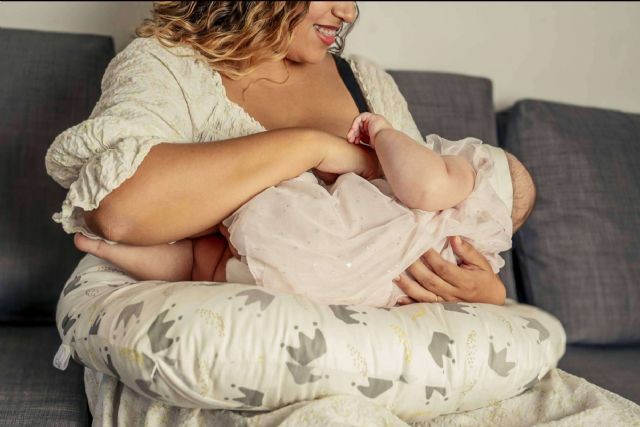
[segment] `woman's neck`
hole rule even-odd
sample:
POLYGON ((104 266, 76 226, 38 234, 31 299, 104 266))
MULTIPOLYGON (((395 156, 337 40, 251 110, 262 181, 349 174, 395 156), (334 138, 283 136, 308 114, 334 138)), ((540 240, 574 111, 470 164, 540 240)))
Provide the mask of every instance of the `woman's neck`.
POLYGON ((332 54, 327 52, 325 59, 319 63, 304 63, 292 61, 287 58, 276 61, 266 61, 258 65, 254 71, 248 75, 240 79, 240 81, 246 81, 246 85, 257 81, 269 83, 291 81, 294 75, 303 74, 322 69, 329 61, 333 62, 332 54))

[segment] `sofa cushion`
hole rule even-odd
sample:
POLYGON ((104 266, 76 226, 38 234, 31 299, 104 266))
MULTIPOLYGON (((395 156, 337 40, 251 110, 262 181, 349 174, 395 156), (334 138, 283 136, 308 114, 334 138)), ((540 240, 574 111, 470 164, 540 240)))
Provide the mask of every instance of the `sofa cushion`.
MULTIPOLYGON (((434 133, 448 140, 458 140, 468 137, 475 137, 490 145, 498 146, 497 136, 492 94, 492 81, 486 78, 457 74, 436 72, 388 70, 406 100, 410 111, 422 135, 434 133)), ((511 260, 511 250, 500 253, 507 263, 500 271, 499 275, 507 289, 507 297, 517 300, 511 260)))
POLYGON ((55 308, 63 283, 84 254, 74 248, 72 239, 50 218, 65 197, 66 190, 55 183, 46 173, 44 161, 46 151, 55 137, 65 129, 87 118, 99 97, 102 74, 114 53, 113 43, 111 37, 6 29, 0 29, 0 50, 2 56, 0 70, 0 197, 0 321, 41 321, 53 323, 55 308))
POLYGON ((574 345, 568 345, 564 356, 557 367, 571 373, 634 402, 640 405, 640 383, 632 379, 640 378, 640 367, 637 362, 640 358, 640 345, 623 346, 574 345))
POLYGON ((2 425, 19 426, 51 425, 70 426, 85 426, 89 424, 89 413, 84 391, 83 368, 72 360, 65 372, 55 369, 51 362, 61 340, 55 326, 11 326, 3 325, 0 329, 0 340, 2 347, 0 354, 0 420, 2 425))
POLYGON ((640 317, 636 314, 640 305, 640 262, 640 137, 640 115, 616 111, 535 100, 522 100, 509 109, 509 119, 505 130, 504 145, 530 170, 537 188, 537 199, 531 217, 514 237, 515 262, 520 270, 525 302, 541 307, 556 316, 565 325, 568 343, 589 343, 596 344, 640 342, 640 317))

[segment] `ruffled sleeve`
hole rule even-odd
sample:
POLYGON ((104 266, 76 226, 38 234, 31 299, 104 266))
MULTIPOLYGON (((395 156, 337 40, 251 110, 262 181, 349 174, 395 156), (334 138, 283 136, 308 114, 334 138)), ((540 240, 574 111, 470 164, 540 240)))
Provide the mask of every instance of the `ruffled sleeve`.
POLYGON ((103 198, 133 175, 151 148, 160 143, 193 142, 198 132, 198 124, 202 119, 191 113, 192 91, 179 77, 184 71, 176 68, 186 63, 163 48, 155 40, 141 38, 135 40, 111 61, 102 79, 102 94, 88 119, 66 130, 56 137, 45 156, 46 171, 57 183, 69 190, 63 203, 61 211, 54 214, 51 219, 61 224, 67 233, 81 232, 89 237, 115 243, 95 235, 86 226, 83 216, 84 212, 97 208, 103 198))

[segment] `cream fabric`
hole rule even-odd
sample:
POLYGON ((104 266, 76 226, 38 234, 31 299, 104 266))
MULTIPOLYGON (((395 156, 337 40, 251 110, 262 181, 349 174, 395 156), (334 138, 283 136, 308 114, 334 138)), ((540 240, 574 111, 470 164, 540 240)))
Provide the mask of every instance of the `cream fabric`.
MULTIPOLYGON (((57 137, 47 151, 45 161, 47 173, 62 186, 69 189, 60 212, 53 214, 53 220, 61 224, 67 233, 81 232, 90 238, 101 239, 87 228, 82 215, 84 210, 92 210, 98 207, 100 201, 132 175, 153 146, 162 143, 183 143, 219 141, 261 132, 267 130, 237 104, 228 99, 219 74, 202 61, 187 56, 192 52, 186 46, 167 50, 154 38, 138 38, 133 41, 111 61, 103 77, 101 97, 87 120, 66 130, 57 137)), ((344 57, 352 67, 371 111, 382 115, 395 127, 420 142, 424 141, 408 109, 407 103, 390 75, 374 62, 353 53, 344 57)))
POLYGON ((339 395, 363 397, 409 422, 427 420, 439 415, 477 409, 528 391, 554 367, 565 352, 565 333, 557 318, 535 307, 510 300, 503 306, 479 303, 450 302, 413 304, 391 308, 377 308, 358 305, 326 305, 298 295, 241 284, 198 281, 168 282, 150 280, 137 282, 108 262, 87 253, 68 279, 57 307, 56 322, 63 341, 60 354, 73 355, 74 359, 92 370, 115 377, 141 395, 176 407, 262 411, 276 409, 301 401, 339 395))
POLYGON ((553 368, 534 387, 515 397, 495 402, 485 407, 460 413, 445 414, 425 421, 405 422, 387 409, 362 397, 347 395, 330 396, 318 399, 297 402, 276 410, 260 413, 245 411, 207 410, 175 407, 142 396, 113 377, 85 368, 85 383, 90 409, 94 417, 93 427, 103 427, 139 425, 158 426, 204 426, 219 425, 227 427, 301 427, 337 425, 364 427, 379 425, 398 427, 475 427, 480 426, 503 427, 524 426, 541 427, 610 426, 640 426, 640 405, 558 368, 553 368))

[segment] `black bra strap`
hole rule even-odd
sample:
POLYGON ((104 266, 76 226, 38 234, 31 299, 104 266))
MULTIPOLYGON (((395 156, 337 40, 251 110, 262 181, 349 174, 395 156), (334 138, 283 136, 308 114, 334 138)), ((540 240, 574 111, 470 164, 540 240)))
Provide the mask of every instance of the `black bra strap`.
POLYGON ((365 98, 350 65, 345 59, 338 55, 332 54, 336 63, 340 75, 352 96, 358 108, 360 113, 369 112, 369 110, 365 98))

